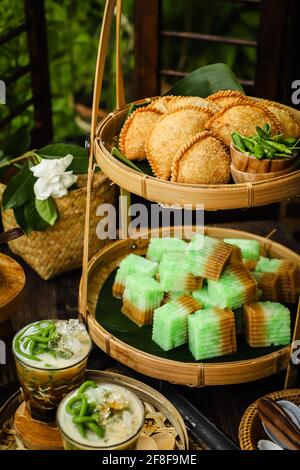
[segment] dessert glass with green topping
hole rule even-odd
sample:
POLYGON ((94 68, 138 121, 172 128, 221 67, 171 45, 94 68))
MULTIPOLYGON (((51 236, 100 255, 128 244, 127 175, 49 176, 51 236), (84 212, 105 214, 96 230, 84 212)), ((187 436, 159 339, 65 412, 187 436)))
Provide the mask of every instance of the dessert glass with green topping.
POLYGON ((70 320, 43 320, 27 325, 16 334, 13 340, 13 353, 15 358, 18 377, 23 391, 24 398, 30 410, 32 417, 44 421, 51 421, 55 419, 55 415, 58 405, 65 396, 77 388, 84 382, 87 359, 91 349, 92 343, 84 325, 74 318, 70 320))
POLYGON ((126 388, 106 379, 97 383, 91 380, 84 382, 78 390, 71 393, 62 400, 57 412, 57 424, 60 430, 65 450, 118 450, 135 449, 140 432, 144 424, 144 407, 140 399, 132 392, 126 388))

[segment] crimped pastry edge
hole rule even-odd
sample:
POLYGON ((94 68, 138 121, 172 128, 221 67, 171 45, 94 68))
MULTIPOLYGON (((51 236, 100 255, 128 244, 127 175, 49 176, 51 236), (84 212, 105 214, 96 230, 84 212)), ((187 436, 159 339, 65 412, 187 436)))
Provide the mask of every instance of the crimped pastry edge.
POLYGON ((238 97, 243 98, 248 96, 245 95, 241 92, 237 90, 220 90, 210 95, 206 98, 209 101, 214 102, 218 100, 219 98, 228 97, 238 97))

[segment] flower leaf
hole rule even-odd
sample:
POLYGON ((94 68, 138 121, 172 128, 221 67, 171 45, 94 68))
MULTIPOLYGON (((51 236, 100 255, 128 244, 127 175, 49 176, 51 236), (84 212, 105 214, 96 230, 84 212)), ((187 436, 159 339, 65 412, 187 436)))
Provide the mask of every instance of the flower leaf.
POLYGON ((56 204, 53 198, 51 196, 49 199, 43 200, 35 199, 35 206, 38 213, 42 219, 46 222, 51 225, 55 225, 54 224, 58 217, 56 204))
POLYGON ((73 160, 71 164, 68 168, 68 172, 69 171, 73 170, 74 174, 86 174, 88 170, 88 156, 87 151, 85 148, 75 145, 59 143, 57 144, 49 145, 38 150, 36 152, 41 158, 48 159, 56 159, 61 158, 69 154, 73 154, 73 160))
POLYGON ((29 169, 27 162, 16 175, 12 179, 9 183, 5 190, 3 194, 2 202, 4 210, 10 209, 14 209, 23 205, 32 195, 33 191, 33 187, 36 180, 32 173, 29 169))

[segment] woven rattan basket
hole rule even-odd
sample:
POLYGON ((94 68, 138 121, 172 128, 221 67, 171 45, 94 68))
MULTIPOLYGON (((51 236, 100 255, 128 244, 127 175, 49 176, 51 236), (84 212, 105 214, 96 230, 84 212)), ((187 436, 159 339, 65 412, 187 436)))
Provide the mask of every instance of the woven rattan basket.
MULTIPOLYGON (((84 222, 86 191, 86 184, 87 176, 80 176, 77 181, 79 188, 69 192, 68 196, 56 200, 59 217, 57 222, 51 227, 44 231, 35 231, 14 241, 9 242, 9 246, 13 253, 19 255, 39 274, 42 279, 47 280, 57 275, 80 267, 82 263, 84 222)), ((105 245, 105 241, 100 241, 96 234, 96 226, 100 219, 96 214, 96 210, 99 205, 103 203, 109 203, 113 204, 115 201, 115 189, 110 184, 108 179, 101 171, 95 175, 92 193, 93 195, 90 214, 91 236, 89 241, 91 254, 94 254, 105 245)), ((4 229, 7 230, 17 226, 17 224, 12 210, 2 211, 2 220, 4 229)), ((1 196, 5 188, 5 185, 0 185, 0 190, 1 196)))
MULTIPOLYGON (((257 444, 260 439, 265 439, 267 438, 262 426, 261 420, 258 414, 257 407, 257 402, 255 402, 248 407, 242 418, 239 428, 239 436, 240 446, 242 450, 258 450, 257 444)), ((284 390, 268 394, 265 396, 274 400, 288 400, 294 403, 299 406, 300 404, 300 389, 292 389, 288 390, 284 390)))

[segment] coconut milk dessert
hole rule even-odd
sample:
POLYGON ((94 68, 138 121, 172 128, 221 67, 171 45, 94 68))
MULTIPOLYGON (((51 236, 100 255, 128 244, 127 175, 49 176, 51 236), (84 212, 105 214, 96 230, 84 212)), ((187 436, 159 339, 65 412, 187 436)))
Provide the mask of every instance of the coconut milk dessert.
POLYGON ((144 424, 144 408, 142 403, 136 395, 127 389, 123 387, 110 382, 96 383, 92 381, 87 381, 76 391, 71 393, 63 400, 58 409, 57 416, 57 423, 61 432, 65 449, 84 449, 88 450, 113 449, 121 450, 135 448, 139 434, 144 424))
POLYGON ((86 364, 91 347, 91 340, 84 325, 76 319, 69 320, 44 320, 30 324, 18 332, 13 340, 13 351, 16 361, 18 377, 22 387, 25 399, 30 408, 32 416, 44 420, 54 419, 56 410, 60 402, 66 395, 79 386, 84 380, 86 364))

